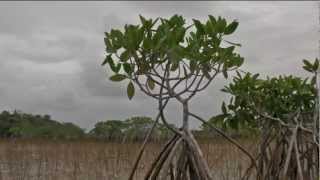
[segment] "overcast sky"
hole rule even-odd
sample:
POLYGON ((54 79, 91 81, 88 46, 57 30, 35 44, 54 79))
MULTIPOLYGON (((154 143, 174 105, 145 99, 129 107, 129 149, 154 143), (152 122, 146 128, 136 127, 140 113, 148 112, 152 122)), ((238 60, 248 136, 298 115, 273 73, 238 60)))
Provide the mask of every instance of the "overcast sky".
MULTIPOLYGON (((170 2, 122 2, 0 2, 0 110, 12 110, 17 109, 29 113, 50 114, 54 120, 73 122, 84 128, 90 129, 98 121, 110 119, 125 119, 131 116, 149 116, 153 118, 156 114, 157 104, 153 100, 138 92, 131 102, 127 99, 125 85, 108 81, 107 70, 100 66, 104 58, 104 32, 114 28, 121 28, 127 23, 139 23, 138 15, 141 14, 146 17, 169 17, 176 13, 182 15, 189 21, 193 18, 205 20, 208 14, 225 17, 230 21, 236 18, 240 24, 237 31, 228 40, 239 42, 243 46, 238 50, 245 59, 245 64, 242 69, 266 75, 292 74, 302 76, 308 75, 301 69, 301 62, 302 58, 313 59, 318 55, 319 28, 319 16, 317 2, 212 2, 184 2, 180 1, 170 2)), ((207 119, 220 111, 220 103, 228 97, 220 91, 226 82, 221 75, 208 89, 195 97, 191 103, 190 109, 207 119)), ((180 106, 171 103, 167 112, 170 122, 179 123, 181 118, 180 106)), ((193 122, 194 127, 197 123, 193 122)))

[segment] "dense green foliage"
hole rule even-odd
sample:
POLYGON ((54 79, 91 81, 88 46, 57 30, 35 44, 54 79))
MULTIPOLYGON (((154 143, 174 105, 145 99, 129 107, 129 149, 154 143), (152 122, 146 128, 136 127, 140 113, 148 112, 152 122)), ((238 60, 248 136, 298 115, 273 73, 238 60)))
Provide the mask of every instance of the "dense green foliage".
POLYGON ((94 127, 89 133, 89 135, 94 137, 101 138, 113 139, 122 137, 124 134, 124 129, 127 128, 127 124, 124 122, 120 120, 107 120, 109 121, 105 121, 97 122, 94 127))
MULTIPOLYGON (((264 116, 281 119, 285 122, 293 117, 295 113, 300 113, 304 115, 305 119, 310 121, 315 108, 316 92, 317 94, 316 85, 316 76, 314 76, 310 79, 306 78, 295 77, 291 75, 286 76, 272 77, 273 78, 268 77, 265 79, 259 78, 259 74, 244 73, 240 74, 238 71, 237 76, 233 77, 233 82, 221 90, 231 95, 231 96, 228 106, 224 101, 221 108, 222 113, 211 118, 210 122, 225 129, 255 129, 260 126, 258 120, 264 116)), ((317 59, 312 63, 304 60, 304 66, 303 68, 312 73, 315 73, 319 67, 319 63, 317 59)), ((204 124, 204 129, 206 128, 204 124)))
POLYGON ((243 62, 243 58, 235 52, 235 47, 240 45, 224 40, 224 36, 232 34, 238 26, 238 22, 234 21, 228 24, 225 18, 209 16, 207 21, 203 23, 198 20, 194 19, 192 24, 188 25, 182 16, 175 15, 168 19, 160 18, 147 20, 140 15, 141 25, 126 25, 123 30, 113 29, 109 32, 105 32, 106 57, 102 65, 108 64, 113 74, 109 79, 113 81, 122 81, 128 78, 127 93, 130 100, 136 92, 133 82, 140 84, 138 77, 142 76, 146 78, 147 91, 152 90, 158 87, 165 86, 155 76, 162 77, 157 73, 157 68, 161 67, 169 70, 173 73, 179 73, 183 71, 184 77, 178 77, 182 80, 191 78, 191 75, 204 76, 211 80, 214 76, 209 74, 221 72, 227 78, 229 70, 239 67, 243 62))
MULTIPOLYGON (((0 115, 0 137, 11 137, 34 138, 55 138, 66 139, 83 138, 88 137, 109 140, 142 140, 148 131, 152 126, 155 121, 149 117, 134 117, 123 120, 110 120, 97 122, 92 130, 87 133, 82 129, 73 123, 61 123, 51 119, 50 115, 34 115, 17 111, 12 112, 4 111, 0 115)), ((166 139, 172 134, 163 124, 159 123, 153 132, 152 139, 166 139)))
MULTIPOLYGON (((89 135, 97 138, 101 138, 111 140, 142 140, 145 136, 147 132, 152 126, 154 122, 153 118, 147 117, 142 117, 136 116, 138 117, 134 117, 124 120, 125 121, 117 120, 113 120, 103 121, 96 123, 94 128, 89 132, 89 135)), ((152 139, 163 139, 167 138, 172 134, 164 125, 160 123, 161 124, 157 124, 155 130, 154 130, 152 135, 152 139)))
POLYGON ((60 138, 76 138, 83 137, 85 134, 83 130, 77 126, 72 123, 62 123, 52 120, 49 115, 35 115, 24 113, 17 111, 11 113, 7 111, 3 111, 0 115, 0 136, 5 137, 37 137, 60 138))

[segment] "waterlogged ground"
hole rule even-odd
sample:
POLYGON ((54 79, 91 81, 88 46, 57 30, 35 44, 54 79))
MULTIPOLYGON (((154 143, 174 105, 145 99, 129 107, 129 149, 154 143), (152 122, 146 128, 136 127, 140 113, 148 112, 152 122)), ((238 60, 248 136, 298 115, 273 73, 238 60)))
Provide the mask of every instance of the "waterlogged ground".
MULTIPOLYGON (((137 153, 141 144, 140 142, 115 143, 89 140, 73 141, 33 140, 14 140, 2 139, 0 142, 0 180, 123 180, 127 179, 137 153)), ((200 144, 206 159, 212 172, 214 179, 225 180, 237 179, 243 172, 249 161, 250 160, 232 145, 221 139, 214 139, 209 141, 200 140, 200 144)), ((161 146, 165 142, 149 143, 136 175, 136 179, 142 179, 143 175, 153 160, 160 150, 161 146)), ((249 149, 254 149, 254 142, 251 140, 238 140, 249 149)))

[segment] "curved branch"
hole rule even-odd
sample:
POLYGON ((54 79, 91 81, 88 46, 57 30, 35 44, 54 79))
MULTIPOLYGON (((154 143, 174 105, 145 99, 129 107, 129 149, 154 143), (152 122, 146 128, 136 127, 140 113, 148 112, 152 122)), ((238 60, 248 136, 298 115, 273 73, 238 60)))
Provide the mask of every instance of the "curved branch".
POLYGON ((198 91, 198 92, 203 90, 210 84, 213 79, 215 79, 215 78, 218 74, 220 71, 219 72, 220 67, 220 63, 217 69, 210 79, 208 81, 204 86, 198 89, 195 90, 198 91))
POLYGON ((189 100, 190 99, 196 94, 197 90, 199 87, 204 77, 204 75, 202 75, 195 88, 195 91, 194 89, 190 95, 189 95, 187 99, 189 100))
MULTIPOLYGON (((150 73, 148 73, 146 75, 147 78, 150 78, 152 81, 154 81, 155 84, 161 85, 161 83, 154 78, 152 76, 155 76, 158 77, 161 79, 159 76, 150 73), (151 76, 151 75, 153 75, 151 76)), ((167 87, 164 87, 165 89, 167 89, 167 87)))
MULTIPOLYGON (((288 128, 292 128, 296 127, 301 130, 307 133, 311 134, 315 133, 313 131, 307 128, 303 127, 301 123, 299 123, 295 125, 291 125, 287 123, 286 123, 279 118, 277 118, 264 114, 263 114, 258 111, 257 112, 258 114, 263 117, 273 121, 277 122, 282 126, 288 128)), ((295 116, 294 119, 296 119, 295 121, 297 122, 297 116, 295 116)), ((298 115, 300 114, 299 112, 298 115)))
POLYGON ((217 128, 212 125, 200 117, 190 112, 189 111, 189 115, 197 119, 203 123, 207 125, 211 128, 217 132, 225 138, 231 143, 235 145, 237 147, 244 153, 249 157, 253 165, 257 168, 256 162, 252 155, 243 147, 237 142, 233 139, 224 133, 224 132, 217 128))
MULTIPOLYGON (((171 126, 170 125, 167 121, 164 115, 163 110, 164 109, 160 109, 160 116, 163 123, 168 129, 175 133, 175 134, 182 135, 182 133, 177 129, 171 126)), ((162 107, 162 103, 160 99, 159 102, 159 107, 162 107)))
MULTIPOLYGON (((192 75, 194 75, 194 77, 190 84, 188 85, 187 86, 185 89, 175 94, 180 95, 181 95, 186 92, 192 87, 196 80, 199 75, 199 71, 198 70, 196 74, 192 74, 191 74, 190 78, 192 75)), ((173 87, 174 89, 177 85, 178 86, 179 83, 181 83, 178 81, 173 87)))
MULTIPOLYGON (((158 115, 156 117, 155 121, 152 126, 149 130, 140 149, 132 170, 131 171, 130 175, 128 179, 131 180, 132 180, 138 166, 140 160, 141 160, 143 152, 144 152, 146 145, 150 137, 158 122, 160 117, 160 113, 158 113, 158 115)), ((164 104, 161 108, 164 109, 166 106, 169 100, 170 99, 167 99, 164 104)))
MULTIPOLYGON (((161 85, 159 93, 160 95, 158 100, 159 106, 159 111, 161 119, 165 126, 172 131, 177 134, 181 135, 181 132, 180 132, 176 129, 170 126, 168 122, 166 121, 163 111, 164 110, 160 107, 164 106, 162 104, 162 96, 163 86, 165 82, 166 81, 162 80, 162 87, 161 85)), ((164 78, 167 75, 170 63, 169 65, 169 62, 166 66, 166 67, 164 74, 164 78)), ((170 96, 170 91, 169 94, 170 96)))
MULTIPOLYGON (((157 97, 161 95, 160 94, 156 94, 149 92, 145 89, 143 88, 141 83, 138 79, 137 77, 131 80, 135 81, 133 82, 137 82, 135 83, 139 86, 140 90, 149 96, 154 98, 156 99, 160 99, 157 97)), ((171 97, 169 96, 164 96, 166 97, 162 97, 162 99, 168 99, 171 97)), ((167 91, 166 93, 162 93, 162 95, 168 95, 167 91)))
MULTIPOLYGON (((171 88, 169 80, 165 80, 166 85, 168 92, 171 97, 174 97, 179 101, 183 103, 184 100, 179 96, 181 95, 177 95, 174 91, 174 88, 171 88)), ((170 70, 168 69, 164 77, 169 77, 170 75, 170 70)), ((169 63, 168 66, 169 68, 169 63)))

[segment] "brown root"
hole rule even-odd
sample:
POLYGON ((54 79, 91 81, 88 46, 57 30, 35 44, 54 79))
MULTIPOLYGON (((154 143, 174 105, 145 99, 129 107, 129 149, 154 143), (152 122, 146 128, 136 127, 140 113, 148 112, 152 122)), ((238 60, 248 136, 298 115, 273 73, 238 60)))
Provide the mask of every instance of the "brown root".
POLYGON ((170 140, 154 161, 152 165, 145 176, 145 180, 164 180, 168 179, 173 180, 192 180, 196 179, 203 180, 212 180, 210 173, 207 163, 204 158, 199 146, 191 133, 189 132, 186 133, 181 131, 182 136, 177 135, 170 140))

